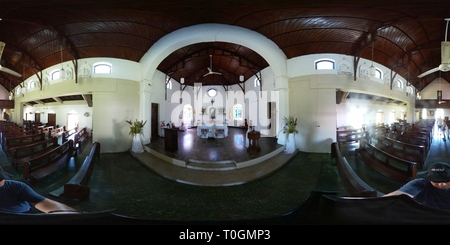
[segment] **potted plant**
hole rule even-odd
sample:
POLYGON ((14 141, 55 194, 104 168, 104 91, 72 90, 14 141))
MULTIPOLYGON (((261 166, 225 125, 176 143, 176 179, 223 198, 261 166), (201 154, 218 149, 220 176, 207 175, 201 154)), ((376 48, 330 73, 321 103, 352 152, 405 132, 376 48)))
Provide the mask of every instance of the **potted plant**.
POLYGON ((286 146, 285 152, 290 154, 294 152, 296 148, 295 143, 294 134, 298 133, 298 131, 296 127, 297 125, 297 118, 292 117, 294 116, 290 116, 288 117, 284 117, 283 119, 284 123, 283 132, 285 134, 286 138, 286 142, 285 146, 286 146))
POLYGON ((141 138, 140 136, 143 135, 143 128, 146 123, 146 121, 140 120, 142 121, 138 121, 136 118, 135 121, 127 120, 126 121, 130 126, 129 136, 130 135, 134 136, 133 137, 131 152, 132 151, 136 153, 140 153, 144 152, 144 149, 142 145, 141 138))
POLYGON ((134 137, 135 135, 142 134, 143 136, 143 128, 146 123, 146 121, 140 120, 142 121, 138 121, 136 118, 134 122, 130 120, 126 120, 126 121, 130 126, 129 136, 130 135, 132 135, 134 137))
POLYGON ((285 125, 284 125, 283 129, 283 133, 287 134, 286 135, 286 137, 291 133, 298 133, 298 130, 296 129, 297 123, 297 118, 294 119, 293 115, 288 117, 284 117, 283 120, 285 125))

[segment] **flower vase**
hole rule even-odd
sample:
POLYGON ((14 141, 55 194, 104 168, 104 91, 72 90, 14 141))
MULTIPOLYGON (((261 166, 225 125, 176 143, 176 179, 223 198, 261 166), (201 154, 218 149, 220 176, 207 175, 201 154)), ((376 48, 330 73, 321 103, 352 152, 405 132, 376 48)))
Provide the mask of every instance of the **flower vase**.
POLYGON ((144 152, 144 149, 142 143, 140 134, 136 134, 133 136, 132 145, 131 151, 135 153, 140 153, 144 152))
POLYGON ((286 140, 285 144, 285 148, 284 152, 288 154, 292 154, 296 149, 295 138, 295 134, 293 133, 289 133, 288 138, 286 140))

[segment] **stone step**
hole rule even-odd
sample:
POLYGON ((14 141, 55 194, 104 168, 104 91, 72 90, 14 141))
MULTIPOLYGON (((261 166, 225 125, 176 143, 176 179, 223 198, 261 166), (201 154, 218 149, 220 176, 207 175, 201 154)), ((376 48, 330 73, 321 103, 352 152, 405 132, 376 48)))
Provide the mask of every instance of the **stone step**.
POLYGON ((190 169, 200 170, 211 171, 224 171, 235 170, 237 167, 236 162, 233 160, 212 161, 204 161, 192 159, 188 159, 186 163, 186 167, 190 169))

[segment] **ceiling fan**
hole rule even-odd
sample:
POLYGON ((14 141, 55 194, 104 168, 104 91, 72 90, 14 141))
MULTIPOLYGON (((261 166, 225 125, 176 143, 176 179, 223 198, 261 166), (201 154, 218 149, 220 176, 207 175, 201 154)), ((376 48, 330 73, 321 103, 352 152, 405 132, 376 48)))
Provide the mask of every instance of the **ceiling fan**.
POLYGON ((447 21, 445 35, 445 41, 441 41, 441 64, 437 67, 423 73, 418 76, 418 78, 421 78, 434 72, 439 71, 445 72, 450 71, 450 42, 447 41, 447 35, 450 18, 446 18, 445 21, 447 21))
MULTIPOLYGON (((13 75, 17 77, 21 77, 22 75, 19 73, 8 68, 4 67, 0 65, 0 71, 13 75)), ((5 43, 0 41, 0 60, 2 55, 6 44, 5 43)))
POLYGON ((210 55, 210 67, 207 67, 207 68, 209 72, 203 75, 203 77, 214 74, 221 75, 223 74, 219 72, 213 72, 212 69, 212 55, 210 55))

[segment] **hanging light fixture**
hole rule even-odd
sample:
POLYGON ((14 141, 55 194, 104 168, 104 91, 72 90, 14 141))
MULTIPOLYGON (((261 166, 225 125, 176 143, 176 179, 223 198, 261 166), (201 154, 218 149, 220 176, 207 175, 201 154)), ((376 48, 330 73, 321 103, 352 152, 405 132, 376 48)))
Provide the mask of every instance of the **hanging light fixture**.
POLYGON ((442 101, 442 90, 437 90, 437 95, 438 103, 440 104, 442 101))
POLYGON ((437 91, 437 96, 438 104, 446 103, 444 102, 446 101, 442 101, 442 97, 441 82, 441 71, 439 71, 439 89, 437 91))
POLYGON ((371 77, 375 77, 376 75, 376 70, 373 64, 373 56, 374 44, 374 40, 372 43, 372 64, 369 69, 369 76, 371 77))
POLYGON ((63 68, 63 46, 61 42, 61 63, 62 67, 60 71, 60 79, 65 80, 66 78, 66 73, 64 69, 63 68))
POLYGON ((10 90, 9 97, 8 96, 9 100, 11 100, 13 99, 13 91, 11 89, 11 81, 9 81, 9 86, 10 90))

